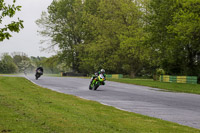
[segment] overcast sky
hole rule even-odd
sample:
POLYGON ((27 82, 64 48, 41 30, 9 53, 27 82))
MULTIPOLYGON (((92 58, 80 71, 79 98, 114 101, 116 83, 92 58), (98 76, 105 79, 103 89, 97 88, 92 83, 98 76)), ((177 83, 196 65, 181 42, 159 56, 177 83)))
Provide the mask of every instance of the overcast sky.
MULTIPOLYGON (((49 53, 41 50, 42 47, 48 47, 43 44, 40 44, 40 40, 42 40, 42 38, 39 34, 38 36, 37 30, 39 30, 38 26, 35 23, 36 20, 40 18, 42 10, 43 11, 47 11, 47 7, 51 4, 52 0, 16 0, 16 4, 14 5, 18 5, 22 6, 21 11, 17 12, 17 13, 13 19, 20 17, 19 18, 24 21, 24 29, 23 29, 18 33, 11 34, 14 36, 9 39, 10 40, 5 40, 2 42, 0 42, 0 55, 3 53, 7 53, 11 54, 13 52, 23 52, 27 54, 29 56, 40 56, 51 57, 49 56, 56 54, 54 53, 49 53)), ((4 21, 3 19, 3 23, 6 23, 10 21, 7 17, 4 21)), ((11 2, 11 4, 13 0, 5 0, 6 3, 11 2)), ((0 24, 1 26, 2 28, 2 24, 0 24)))

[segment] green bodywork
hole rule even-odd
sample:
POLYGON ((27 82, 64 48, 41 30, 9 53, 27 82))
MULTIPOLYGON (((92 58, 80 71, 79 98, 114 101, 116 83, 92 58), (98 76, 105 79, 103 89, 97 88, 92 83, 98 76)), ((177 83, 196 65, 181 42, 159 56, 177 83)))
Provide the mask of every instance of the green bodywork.
POLYGON ((100 75, 98 77, 93 79, 92 83, 90 85, 90 89, 94 89, 95 90, 101 85, 105 85, 105 81, 104 83, 105 79, 106 78, 101 78, 100 75))

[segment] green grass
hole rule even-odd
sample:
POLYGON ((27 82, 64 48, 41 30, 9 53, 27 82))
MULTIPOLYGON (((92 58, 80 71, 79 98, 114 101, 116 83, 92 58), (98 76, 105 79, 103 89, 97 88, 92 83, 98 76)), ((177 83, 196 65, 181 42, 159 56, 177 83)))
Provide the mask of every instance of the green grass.
POLYGON ((19 73, 7 74, 1 74, 0 72, 0 76, 7 75, 22 75, 19 73))
POLYGON ((45 74, 44 72, 44 76, 57 77, 61 77, 61 74, 45 74))
POLYGON ((109 81, 113 81, 118 82, 125 83, 138 85, 147 86, 155 88, 158 88, 170 91, 177 92, 191 93, 196 94, 200 94, 200 85, 198 84, 193 84, 177 83, 171 83, 156 81, 151 80, 153 79, 133 79, 124 78, 120 79, 108 79, 109 81))
POLYGON ((143 132, 164 133, 186 133, 190 132, 196 133, 200 133, 200 130, 184 126, 154 118, 149 117, 137 114, 119 110, 113 107, 103 105, 97 102, 81 99, 77 97, 60 93, 55 92, 48 89, 42 88, 37 86, 33 84, 29 81, 24 78, 18 77, 0 77, 0 132, 25 133, 31 132, 32 133, 100 133, 139 133, 143 132))

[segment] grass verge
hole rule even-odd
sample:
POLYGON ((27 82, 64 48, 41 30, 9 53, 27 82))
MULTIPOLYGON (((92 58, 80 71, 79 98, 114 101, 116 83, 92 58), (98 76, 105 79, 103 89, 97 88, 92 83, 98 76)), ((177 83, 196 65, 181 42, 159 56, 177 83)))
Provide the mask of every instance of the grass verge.
POLYGON ((113 81, 118 82, 125 83, 138 85, 147 86, 155 88, 165 89, 166 90, 176 92, 182 92, 187 93, 200 94, 200 85, 198 84, 193 84, 177 83, 170 83, 164 82, 154 81, 151 79, 133 79, 124 78, 120 79, 108 79, 109 81, 113 81))
POLYGON ((62 77, 61 74, 44 74, 44 76, 57 77, 62 77))
POLYGON ((186 133, 190 132, 200 133, 200 130, 184 126, 154 118, 149 117, 137 114, 119 110, 113 107, 103 105, 96 102, 91 101, 78 98, 74 96, 64 94, 55 92, 48 89, 42 88, 38 86, 33 84, 29 81, 24 78, 18 77, 0 77, 0 132, 27 133, 27 132, 38 133, 62 133, 66 132, 73 133, 117 133, 130 133, 151 132, 156 133, 160 132, 165 133, 186 133))

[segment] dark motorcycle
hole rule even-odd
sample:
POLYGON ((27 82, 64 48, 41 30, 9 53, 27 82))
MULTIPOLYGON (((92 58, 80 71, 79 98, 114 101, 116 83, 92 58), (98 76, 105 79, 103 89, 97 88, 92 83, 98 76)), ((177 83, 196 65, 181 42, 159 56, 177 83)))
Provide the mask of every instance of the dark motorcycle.
POLYGON ((38 79, 42 74, 43 76, 43 72, 41 70, 37 70, 35 76, 36 80, 38 80, 38 79))

